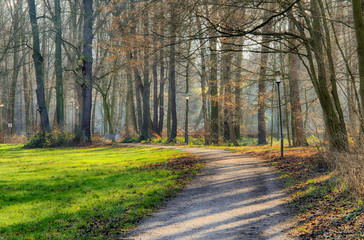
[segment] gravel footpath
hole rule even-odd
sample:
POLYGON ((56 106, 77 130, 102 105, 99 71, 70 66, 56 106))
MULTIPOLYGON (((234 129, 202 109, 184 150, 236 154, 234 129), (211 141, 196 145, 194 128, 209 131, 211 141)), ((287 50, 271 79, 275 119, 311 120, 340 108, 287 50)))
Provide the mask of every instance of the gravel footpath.
POLYGON ((291 227, 292 218, 285 200, 286 196, 281 189, 282 184, 278 175, 272 167, 261 159, 226 151, 197 148, 175 147, 165 146, 169 148, 186 151, 199 156, 205 161, 206 165, 202 172, 195 177, 180 194, 149 218, 145 219, 127 238, 135 240, 154 239, 166 240, 183 239, 228 240, 233 239, 292 239, 287 233, 291 227))

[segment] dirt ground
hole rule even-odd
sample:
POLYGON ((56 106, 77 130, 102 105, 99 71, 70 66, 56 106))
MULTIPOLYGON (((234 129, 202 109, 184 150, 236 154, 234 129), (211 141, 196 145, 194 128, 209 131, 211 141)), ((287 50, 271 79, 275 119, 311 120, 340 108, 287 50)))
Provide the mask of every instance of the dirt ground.
POLYGON ((265 161, 254 157, 225 151, 208 149, 170 147, 196 154, 203 159, 206 165, 203 171, 194 178, 180 194, 152 216, 144 220, 135 231, 131 232, 127 239, 169 239, 220 239, 292 239, 287 233, 291 229, 293 222, 289 209, 286 205, 286 195, 282 191, 282 183, 276 171, 265 161))

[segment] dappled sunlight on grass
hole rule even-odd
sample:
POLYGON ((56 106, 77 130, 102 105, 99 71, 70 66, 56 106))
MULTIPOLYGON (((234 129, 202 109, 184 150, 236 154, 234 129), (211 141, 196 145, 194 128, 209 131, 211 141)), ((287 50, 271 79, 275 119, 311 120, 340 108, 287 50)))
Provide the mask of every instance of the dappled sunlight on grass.
POLYGON ((71 239, 78 238, 85 239, 103 234, 107 236, 114 234, 118 234, 132 226, 141 217, 151 212, 154 206, 183 185, 177 178, 182 175, 183 170, 172 169, 164 164, 149 169, 144 166, 168 161, 172 157, 176 158, 187 155, 174 150, 139 147, 135 148, 114 148, 110 147, 98 148, 89 148, 39 149, 27 150, 21 149, 19 145, 0 145, 0 212, 0 235, 9 238, 39 239, 50 238, 71 239))

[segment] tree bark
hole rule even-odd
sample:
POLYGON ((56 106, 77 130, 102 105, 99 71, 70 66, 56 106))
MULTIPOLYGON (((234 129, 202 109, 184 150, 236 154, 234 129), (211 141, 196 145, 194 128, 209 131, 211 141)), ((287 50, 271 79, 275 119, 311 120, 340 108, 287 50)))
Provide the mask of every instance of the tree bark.
MULTIPOLYGON (((258 122, 258 145, 263 145, 267 144, 266 137, 266 133, 265 112, 265 104, 266 84, 266 80, 267 68, 268 58, 267 47, 263 45, 261 51, 262 49, 260 64, 259 80, 258 89, 258 122)), ((267 44, 269 40, 269 36, 263 35, 262 40, 263 44, 267 44)), ((267 31, 270 29, 266 29, 262 31, 267 31)), ((264 27, 267 28, 269 27, 264 27)))
POLYGON ((357 50, 358 66, 359 70, 360 88, 361 110, 361 117, 360 115, 361 121, 361 141, 364 142, 363 137, 364 139, 364 31, 363 8, 363 1, 361 0, 352 0, 352 9, 353 13, 354 25, 357 42, 357 50))
POLYGON ((41 54, 40 47, 39 33, 37 21, 36 11, 35 4, 34 0, 28 0, 29 12, 33 38, 33 56, 36 76, 37 88, 36 92, 38 105, 39 105, 39 110, 40 114, 42 131, 46 132, 50 131, 50 126, 47 108, 45 100, 44 85, 44 65, 43 58, 41 54))
POLYGON ((223 52, 222 61, 222 86, 224 90, 224 104, 223 108, 224 118, 224 124, 223 122, 224 128, 223 134, 224 136, 224 140, 227 141, 231 140, 230 137, 230 131, 231 119, 232 107, 231 86, 231 62, 232 58, 230 52, 226 52, 228 51, 227 43, 227 39, 222 39, 222 48, 223 52))
POLYGON ((84 56, 82 74, 83 74, 82 93, 82 120, 81 124, 82 134, 82 140, 86 142, 91 142, 91 138, 90 123, 91 119, 92 97, 92 68, 93 60, 92 51, 93 35, 92 31, 93 27, 93 0, 83 0, 84 16, 84 39, 83 52, 84 56))
MULTIPOLYGON (((292 105, 292 110, 294 133, 294 146, 307 146, 306 133, 303 124, 303 119, 301 105, 300 100, 299 83, 299 79, 300 61, 299 57, 297 53, 291 52, 289 55, 289 75, 290 97, 292 105)), ((291 43, 292 47, 295 48, 297 47, 297 40, 293 39, 292 38, 291 43)), ((291 22, 289 26, 291 32, 297 32, 294 26, 291 22)))
POLYGON ((211 106, 211 137, 212 141, 214 144, 218 144, 219 140, 219 109, 218 90, 218 86, 217 65, 217 43, 216 39, 212 38, 210 41, 210 60, 211 64, 210 71, 210 77, 209 86, 210 90, 211 106))
POLYGON ((235 75, 236 73, 235 80, 235 104, 234 109, 235 107, 234 116, 234 120, 233 122, 235 135, 237 139, 241 139, 241 133, 240 129, 242 113, 242 100, 241 96, 242 92, 242 74, 241 70, 242 58, 242 53, 238 51, 236 58, 236 64, 235 75))
POLYGON ((30 108, 30 98, 31 98, 29 89, 27 88, 29 87, 28 82, 28 77, 26 63, 26 54, 24 51, 23 58, 23 70, 22 68, 23 76, 23 80, 24 98, 25 118, 25 122, 26 132, 31 132, 32 120, 30 113, 31 109, 30 108))
POLYGON ((60 0, 54 0, 55 6, 55 20, 54 20, 56 32, 55 48, 55 63, 56 85, 56 109, 57 123, 59 127, 63 128, 64 124, 64 101, 63 84, 63 80, 62 57, 62 40, 61 11, 60 0))
POLYGON ((165 76, 164 57, 164 52, 163 47, 160 51, 160 87, 159 92, 160 90, 159 97, 159 120, 158 131, 158 135, 162 135, 164 122, 164 96, 165 80, 165 76))
POLYGON ((319 98, 323 113, 327 133, 330 145, 334 149, 340 151, 348 151, 348 140, 347 135, 342 126, 342 124, 346 123, 341 123, 337 114, 335 106, 329 92, 327 81, 327 76, 325 64, 322 39, 323 39, 321 19, 322 17, 319 11, 318 4, 316 0, 311 0, 311 11, 313 16, 312 23, 312 47, 313 49, 317 67, 317 78, 313 75, 315 68, 311 58, 311 49, 308 48, 308 54, 312 71, 311 70, 311 74, 314 78, 312 80, 317 94, 319 98))
MULTIPOLYGON (((142 92, 143 110, 142 133, 141 138, 142 140, 146 140, 150 139, 150 123, 151 119, 150 114, 150 92, 149 71, 149 49, 148 51, 149 46, 144 47, 144 72, 143 76, 144 80, 142 92)), ((148 11, 143 11, 144 36, 147 37, 148 35, 149 19, 148 15, 148 11)))
MULTIPOLYGON (((211 143, 211 137, 209 134, 211 133, 209 120, 207 116, 207 107, 206 84, 207 71, 206 62, 206 49, 205 49, 203 41, 201 37, 199 40, 200 44, 201 67, 201 94, 202 106, 201 113, 197 121, 196 126, 196 131, 201 119, 201 115, 204 121, 204 135, 205 145, 210 145, 211 143)), ((200 32, 202 30, 201 23, 198 18, 197 20, 197 24, 200 32)))
POLYGON ((171 99, 171 121, 172 119, 171 128, 171 135, 169 141, 170 142, 174 142, 176 141, 177 131, 177 118, 176 97, 176 73, 175 58, 176 52, 175 48, 176 40, 176 32, 177 28, 176 15, 176 4, 172 2, 171 4, 170 2, 171 12, 171 22, 170 26, 171 42, 169 60, 170 60, 169 73, 169 79, 171 99))

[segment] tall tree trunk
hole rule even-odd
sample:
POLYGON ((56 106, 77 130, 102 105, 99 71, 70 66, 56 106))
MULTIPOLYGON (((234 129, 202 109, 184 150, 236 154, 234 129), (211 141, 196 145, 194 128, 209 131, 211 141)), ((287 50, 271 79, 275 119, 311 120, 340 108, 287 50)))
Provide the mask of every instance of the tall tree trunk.
MULTIPOLYGON (((159 59, 159 57, 157 53, 155 53, 153 61, 152 72, 153 70, 153 132, 157 134, 158 134, 158 124, 159 126, 158 119, 158 108, 159 104, 158 91, 158 77, 157 66, 159 59)), ((155 34, 153 38, 154 46, 155 50, 157 50, 160 44, 161 43, 158 43, 156 35, 155 34)), ((157 20, 158 19, 154 19, 155 24, 154 25, 154 31, 156 31, 157 27, 156 28, 157 20)))
POLYGON ((118 124, 117 109, 118 111, 117 97, 117 93, 118 87, 117 83, 118 80, 116 76, 113 76, 111 82, 112 80, 112 91, 110 107, 110 114, 111 120, 113 127, 113 131, 111 132, 110 130, 110 133, 115 133, 116 128, 117 129, 118 124))
POLYGON ((96 120, 95 122, 96 114, 96 109, 97 97, 98 93, 97 91, 95 92, 94 101, 92 107, 92 120, 91 124, 92 132, 93 137, 95 134, 95 124, 96 120))
POLYGON ((210 41, 210 60, 211 64, 210 73, 210 79, 209 84, 211 103, 211 135, 212 141, 215 145, 219 142, 219 106, 218 91, 217 60, 217 43, 216 39, 212 38, 210 41))
POLYGON ((321 11, 322 24, 324 32, 325 39, 326 45, 325 43, 326 57, 328 63, 328 67, 330 75, 331 91, 331 96, 332 96, 336 112, 339 119, 339 123, 341 130, 342 133, 346 136, 347 136, 347 132, 345 120, 343 111, 341 105, 338 91, 336 74, 335 65, 333 58, 331 39, 332 36, 329 29, 326 18, 325 8, 324 8, 322 0, 318 0, 317 2, 321 11))
MULTIPOLYGON (((134 94, 133 86, 132 73, 130 67, 126 69, 127 84, 127 88, 126 107, 125 126, 125 130, 127 138, 128 137, 130 137, 130 127, 131 129, 130 121, 131 121, 133 128, 134 132, 136 133, 138 132, 137 125, 136 115, 135 113, 134 94)), ((127 55, 130 57, 130 51, 127 55)), ((130 62, 131 58, 129 58, 130 62)))
POLYGON ((288 92, 287 87, 285 81, 284 80, 282 84, 283 86, 284 101, 285 113, 285 123, 287 135, 287 138, 289 146, 290 147, 292 146, 291 137, 290 128, 290 124, 289 117, 290 119, 289 108, 288 92))
POLYGON ((158 56, 157 54, 154 58, 153 67, 153 81, 154 85, 153 92, 153 131, 154 133, 158 133, 158 107, 159 103, 158 98, 158 81, 157 66, 158 56))
MULTIPOLYGON (((150 139, 150 123, 151 119, 150 114, 150 92, 149 71, 149 49, 148 51, 149 45, 144 48, 144 80, 142 93, 143 109, 142 134, 141 137, 142 140, 146 140, 150 139)), ((148 37, 149 18, 148 11, 144 11, 143 14, 144 36, 148 37)))
MULTIPOLYGON (((297 146, 307 146, 306 133, 303 124, 303 119, 301 105, 300 101, 299 82, 300 59, 297 53, 291 52, 289 55, 289 75, 290 97, 292 105, 292 110, 294 133, 294 140, 295 138, 294 145, 297 146)), ((295 48, 297 47, 297 40, 292 38, 291 43, 292 47, 295 48)), ((296 32, 295 26, 291 22, 289 26, 291 32, 296 32)))
POLYGON ((55 6, 55 19, 54 24, 55 22, 56 35, 55 46, 56 44, 55 55, 55 62, 56 84, 56 109, 57 123, 62 129, 64 125, 64 101, 63 84, 63 80, 62 57, 62 29, 61 22, 62 24, 61 15, 61 11, 60 0, 54 0, 55 6))
MULTIPOLYGON (((264 35, 262 38, 262 44, 263 42, 260 63, 259 82, 258 91, 258 145, 263 145, 267 144, 266 139, 266 133, 265 112, 265 102, 266 86, 268 55, 267 51, 268 51, 267 47, 265 45, 270 44, 266 42, 270 41, 269 40, 269 36, 264 35)), ((271 26, 266 25, 264 28, 263 32, 268 31, 269 31, 270 27, 271 26)))
MULTIPOLYGON (((207 108, 206 104, 207 100, 206 91, 206 79, 207 75, 206 58, 206 50, 204 46, 204 43, 202 38, 199 39, 200 45, 201 66, 201 94, 202 106, 201 113, 196 124, 196 131, 199 124, 201 118, 201 114, 204 121, 204 135, 205 145, 210 145, 211 143, 211 138, 209 134, 211 133, 210 128, 210 124, 209 120, 207 116, 207 108)), ((197 20, 197 24, 200 32, 202 30, 201 23, 198 18, 197 20)))
POLYGON ((234 126, 234 130, 236 138, 239 139, 241 138, 241 133, 240 129, 242 113, 241 105, 242 100, 241 96, 242 92, 241 93, 242 87, 242 73, 241 69, 242 59, 242 53, 238 52, 236 56, 236 60, 235 61, 236 65, 235 74, 236 74, 235 79, 235 101, 234 122, 233 120, 234 126))
POLYGON ((222 85, 224 93, 224 104, 223 108, 224 116, 224 129, 223 133, 225 142, 230 140, 230 129, 229 127, 231 123, 232 104, 231 91, 231 62, 232 58, 230 52, 228 52, 227 39, 222 39, 222 48, 223 52, 222 59, 222 85))
POLYGON ((171 99, 171 85, 169 80, 168 85, 168 99, 167 116, 167 138, 170 139, 171 137, 171 130, 172 120, 171 99))
MULTIPOLYGON (((138 134, 141 135, 142 133, 142 125, 143 121, 142 116, 142 107, 141 92, 142 86, 140 86, 141 82, 141 78, 136 67, 134 69, 135 89, 136 93, 137 109, 137 116, 138 134)), ((135 51, 135 57, 137 53, 135 51)), ((136 61, 136 56, 135 59, 136 61)))
POLYGON ((342 124, 346 123, 341 123, 337 114, 335 104, 332 99, 329 92, 327 80, 327 74, 325 66, 325 56, 324 56, 322 39, 323 39, 321 19, 322 17, 320 13, 317 1, 311 0, 311 11, 313 16, 312 25, 312 46, 316 62, 317 68, 317 80, 315 75, 313 75, 315 69, 311 54, 311 50, 308 46, 308 57, 310 62, 311 68, 312 81, 320 101, 324 117, 324 119, 330 145, 334 149, 341 151, 346 151, 348 148, 348 140, 347 135, 342 126, 342 124))
POLYGON ((114 133, 113 122, 111 112, 111 107, 109 103, 107 98, 107 94, 101 93, 103 102, 104 116, 104 118, 108 124, 107 123, 108 128, 104 128, 109 130, 107 132, 105 129, 105 132, 114 133))
POLYGON ((28 0, 29 12, 33 38, 33 56, 36 76, 37 86, 36 94, 37 96, 37 102, 38 102, 41 121, 42 130, 43 132, 50 131, 50 127, 48 113, 46 104, 45 100, 44 87, 44 65, 43 58, 41 54, 40 47, 39 33, 37 21, 36 10, 34 0, 28 0))
POLYGON ((352 0, 352 7, 354 23, 355 31, 357 41, 357 53, 359 73, 360 84, 360 88, 361 110, 361 114, 360 118, 361 122, 361 142, 363 142, 364 144, 364 31, 363 8, 363 1, 361 0, 352 0))
POLYGON ((160 90, 159 97, 159 120, 158 131, 158 135, 162 135, 164 122, 164 94, 165 80, 165 76, 164 57, 164 52, 163 48, 161 48, 160 53, 160 87, 159 92, 160 90))
POLYGON ((15 133, 14 132, 15 126, 15 116, 14 116, 16 93, 17 82, 20 69, 19 62, 19 42, 20 36, 19 37, 20 29, 20 21, 19 17, 21 9, 20 7, 22 4, 20 1, 16 3, 18 5, 13 6, 14 8, 13 12, 14 11, 12 20, 13 42, 13 65, 12 76, 11 85, 9 90, 8 115, 8 119, 12 121, 13 125, 11 129, 11 134, 15 133))
POLYGON ((176 15, 176 4, 172 2, 171 4, 170 2, 171 12, 171 22, 170 26, 171 42, 169 60, 170 60, 169 71, 169 79, 171 99, 171 118, 172 122, 171 131, 171 135, 169 141, 170 142, 175 142, 177 134, 177 117, 176 96, 176 73, 175 58, 176 52, 175 48, 176 40, 176 32, 177 28, 176 15))
POLYGON ((84 57, 82 73, 83 73, 82 94, 82 120, 81 124, 82 134, 82 140, 88 142, 92 141, 91 140, 90 122, 91 120, 92 96, 92 68, 93 60, 92 51, 93 35, 92 31, 93 27, 93 0, 83 0, 84 16, 84 42, 83 49, 84 57))
POLYGON ((31 98, 29 93, 30 93, 28 82, 28 77, 26 63, 26 54, 24 51, 23 56, 23 70, 22 68, 23 76, 23 80, 24 98, 25 118, 25 122, 26 132, 31 132, 31 125, 32 119, 30 113, 31 109, 30 108, 30 98, 31 98))

